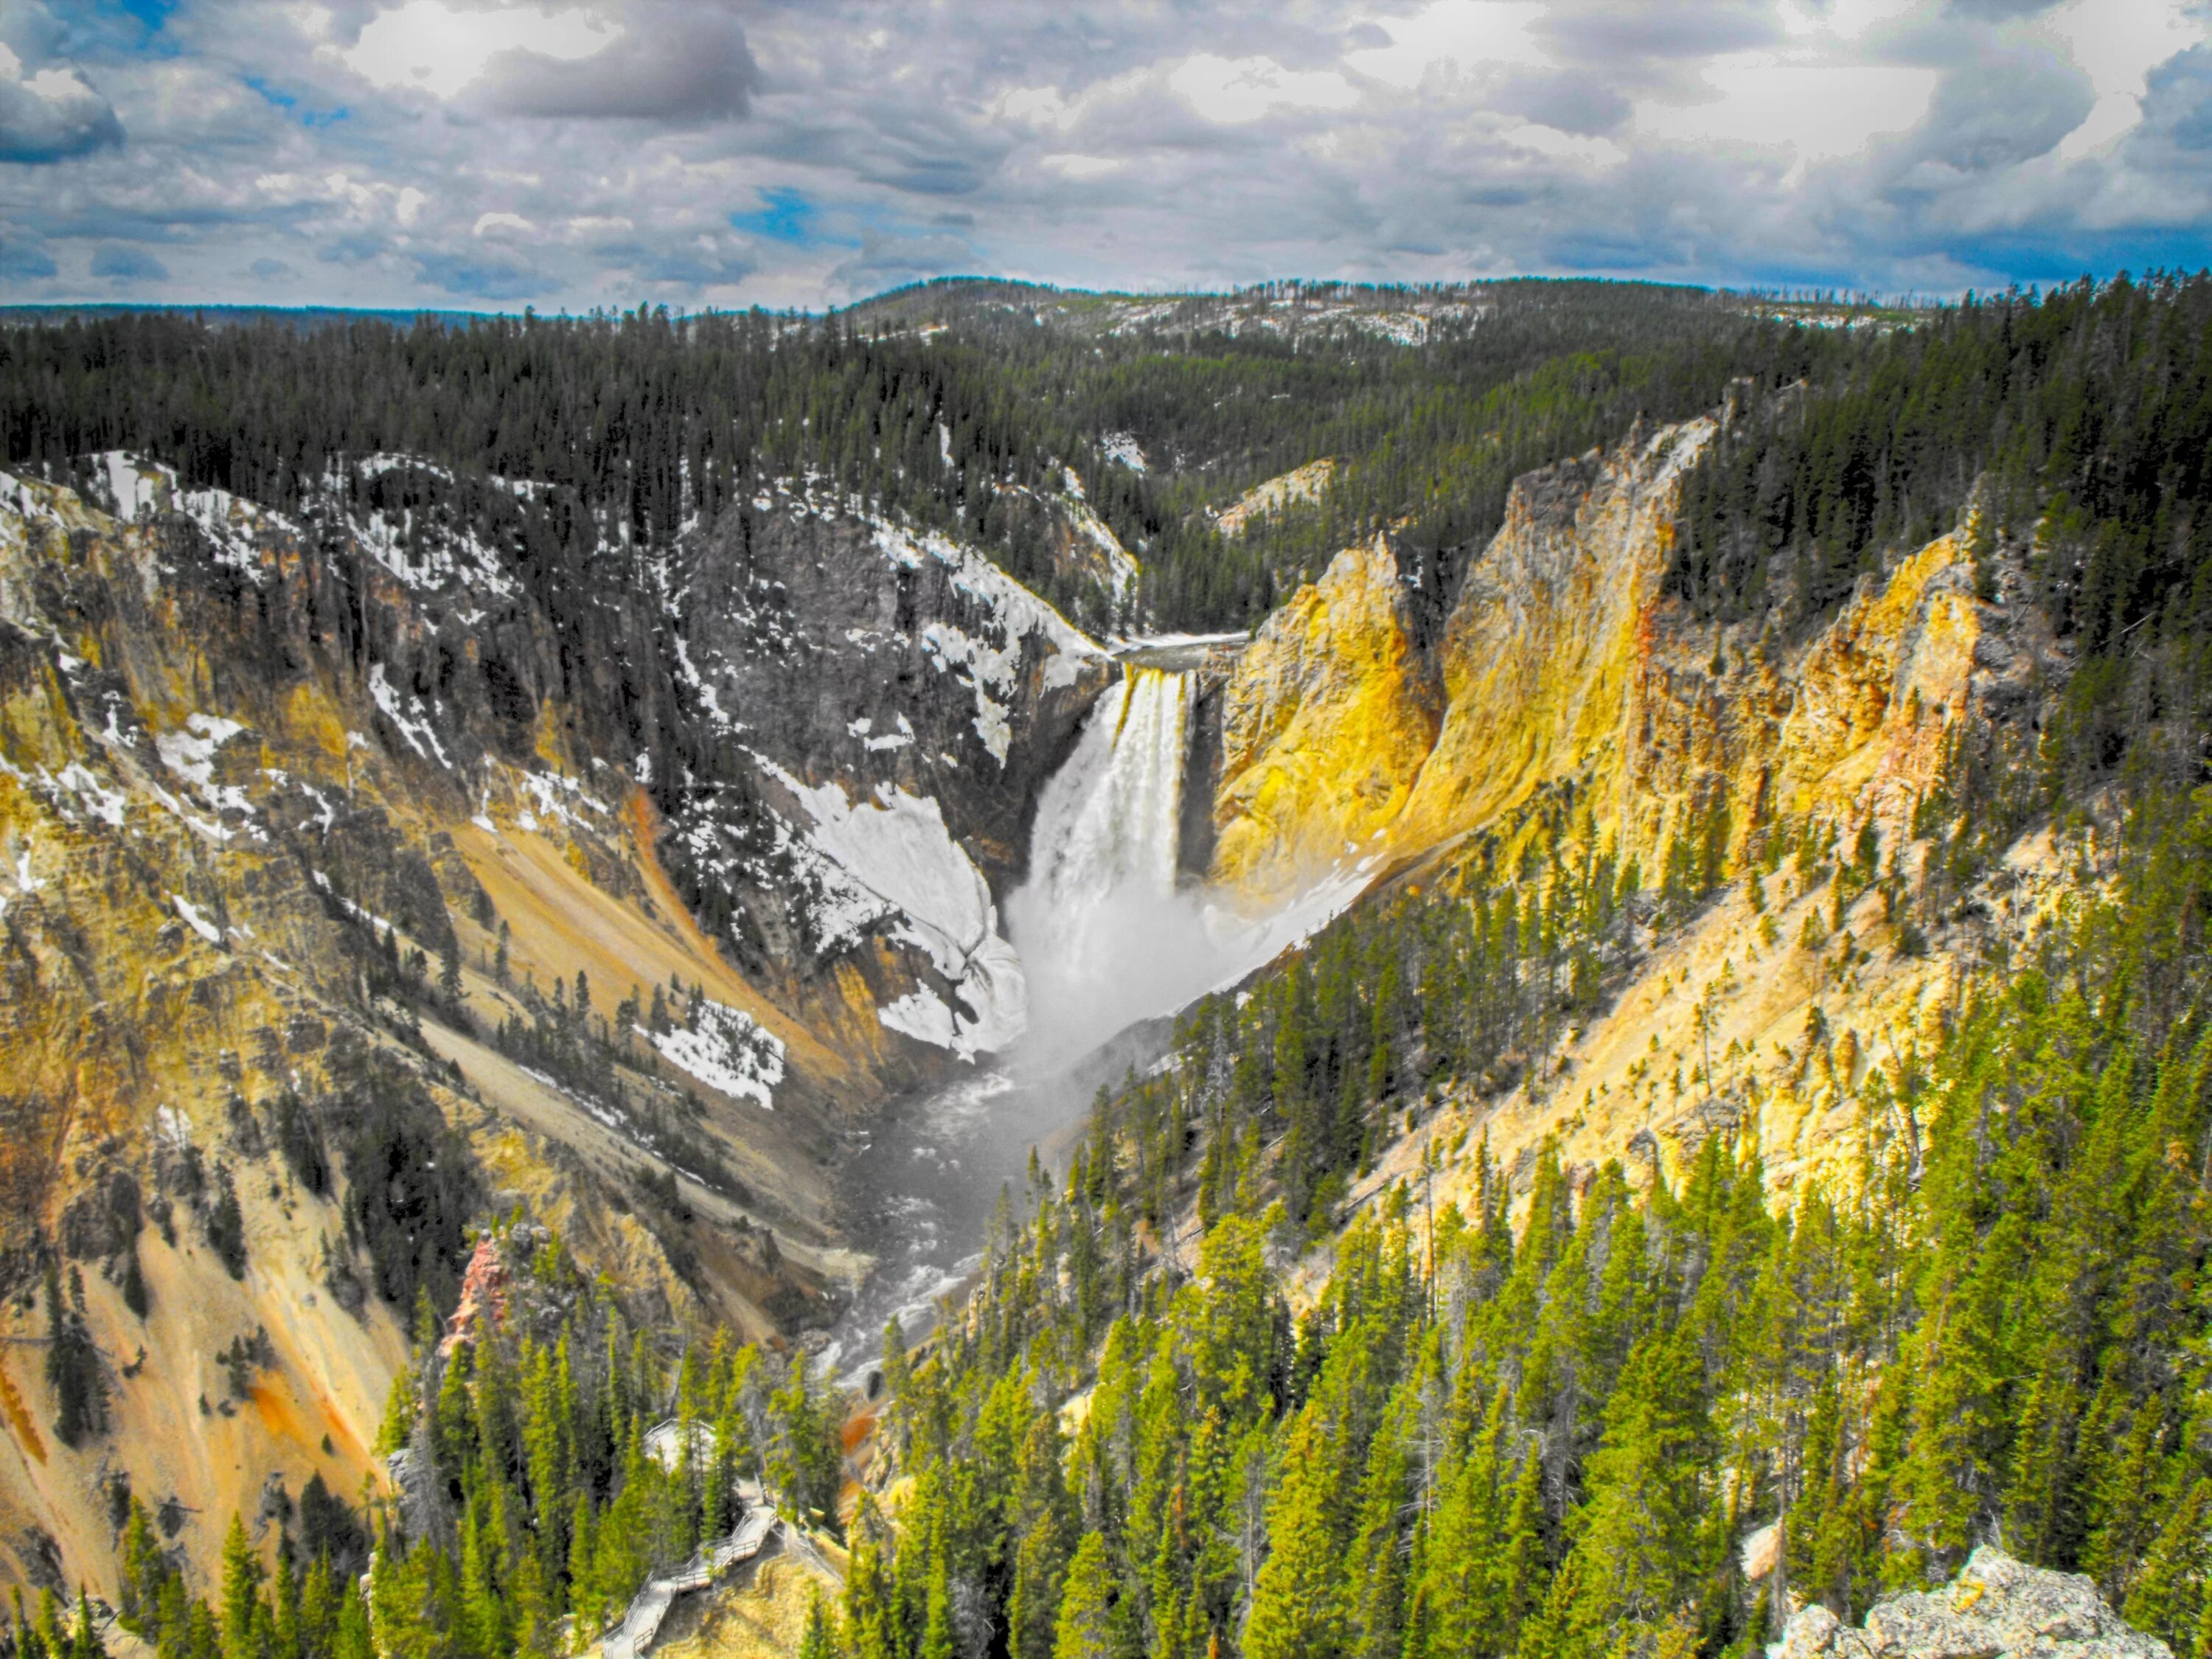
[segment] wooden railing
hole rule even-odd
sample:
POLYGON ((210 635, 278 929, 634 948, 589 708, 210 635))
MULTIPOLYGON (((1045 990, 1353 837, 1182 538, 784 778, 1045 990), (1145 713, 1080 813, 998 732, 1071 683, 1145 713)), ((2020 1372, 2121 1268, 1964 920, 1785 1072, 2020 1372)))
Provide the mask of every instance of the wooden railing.
POLYGON ((727 1569, 754 1558, 779 1527, 779 1516, 764 1501, 748 1510, 731 1534, 702 1546, 690 1558, 666 1573, 651 1578, 629 1604, 621 1622, 600 1640, 600 1659, 637 1659, 651 1646, 677 1595, 706 1587, 727 1569))

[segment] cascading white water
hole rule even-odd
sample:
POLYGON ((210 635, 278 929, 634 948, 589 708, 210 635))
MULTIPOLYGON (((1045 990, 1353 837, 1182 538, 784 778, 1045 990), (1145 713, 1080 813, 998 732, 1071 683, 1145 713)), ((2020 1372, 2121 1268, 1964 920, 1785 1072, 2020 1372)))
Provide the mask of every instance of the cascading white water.
POLYGON ((1024 1057, 1046 1060, 1071 1055, 1141 1018, 1168 1011, 1208 988, 1220 971, 1222 951, 1200 903, 1177 890, 1177 866, 1184 771, 1192 741, 1194 675, 1132 665, 1092 709, 1073 755, 1047 785, 1032 833, 1030 880, 1008 902, 1008 922, 1028 980, 1030 1027, 1024 1057))
POLYGON ((1164 895, 1175 889, 1184 764, 1191 744, 1190 675, 1133 666, 1103 696, 1088 720, 1074 754, 1049 782, 1041 799, 1033 835, 1030 886, 1054 904, 1089 916, 1121 889, 1164 895))

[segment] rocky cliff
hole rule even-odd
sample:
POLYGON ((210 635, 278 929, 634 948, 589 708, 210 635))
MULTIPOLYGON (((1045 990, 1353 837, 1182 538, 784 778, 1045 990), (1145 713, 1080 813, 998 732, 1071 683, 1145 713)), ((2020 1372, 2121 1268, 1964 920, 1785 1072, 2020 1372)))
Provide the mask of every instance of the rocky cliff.
POLYGON ((1381 538, 1338 555, 1318 582, 1304 586, 1256 632, 1222 695, 1212 878, 1256 902, 1281 899, 1341 860, 1358 859, 1377 838, 1389 836, 1437 741, 1442 703, 1433 665, 1414 644, 1412 616, 1392 549, 1381 538))
POLYGON ((1845 1625, 1827 1607, 1814 1603, 1791 1616, 1780 1644, 1768 1650, 1780 1659, 2171 1659, 2166 1644, 2130 1628, 2103 1600, 2087 1577, 2035 1569, 1987 1546, 1977 1549, 1951 1584, 1936 1591, 1907 1593, 1878 1601, 1856 1629, 1845 1625))
MULTIPOLYGON (((1680 478, 1718 430, 1719 415, 1648 431, 1517 481, 1500 532, 1476 557, 1435 641, 1423 648, 1387 540, 1347 551, 1274 617, 1241 659, 1224 693, 1212 877, 1262 901, 1363 866, 1414 884, 1447 876, 1471 835, 1515 848, 1539 816, 1565 825, 1589 855, 1608 853, 1648 891, 1702 870, 1715 899, 1645 933, 1649 953, 1604 1003, 1504 1097, 1466 1080, 1438 1133, 1483 1126, 1508 1162, 1554 1135, 1571 1158, 1672 1162, 1717 1124, 1756 1115, 1771 1173, 1781 1185, 1851 1158, 1850 1087, 1876 1060, 1899 1065, 1955 995, 1960 935, 1901 942, 1886 902, 1869 890, 1844 915, 1822 906, 1801 865, 1777 870, 1765 854, 1785 841, 1872 847, 1875 865, 1911 878, 1911 821, 1962 734, 2027 722, 2057 650, 1999 555, 1977 583, 1969 529, 1897 550, 1836 610, 1791 635, 1768 623, 1710 626, 1666 590, 1680 478), (1808 1022, 1842 1039, 1841 1071, 1826 1040, 1808 1049, 1808 1022)), ((2000 919, 2030 920, 2052 884, 2048 859, 2033 842, 2016 848, 2003 876, 2000 919)))
POLYGON ((0 1550, 29 1581, 108 1583, 121 1493, 145 1498, 188 1555, 210 1559, 229 1514, 311 1480, 354 1494, 419 1292, 450 1303, 472 1223, 522 1204, 657 1317, 768 1332, 821 1317, 863 1265, 841 1245, 833 1172, 842 1135, 884 1092, 1018 1026, 1020 985, 995 935, 995 893, 1019 872, 1023 817, 1111 665, 1053 611, 969 550, 795 494, 772 495, 649 556, 526 482, 465 480, 401 457, 364 457, 283 515, 120 455, 100 458, 76 488, 0 477, 0 1271, 11 1294, 0 1367, 0 1550), (59 1329, 87 1333, 105 1385, 65 1408, 42 1357, 59 1329))

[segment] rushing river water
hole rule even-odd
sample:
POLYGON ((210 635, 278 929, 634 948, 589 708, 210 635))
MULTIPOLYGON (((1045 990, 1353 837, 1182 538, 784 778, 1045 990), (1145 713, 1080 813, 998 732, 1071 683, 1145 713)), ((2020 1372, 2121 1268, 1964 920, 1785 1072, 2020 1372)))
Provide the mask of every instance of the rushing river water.
POLYGON ((986 1231, 1001 1189, 1012 1189, 1017 1216, 1024 1215, 1029 1152, 1035 1146, 1057 1173, 1054 1140, 1079 1123, 1098 1086, 1151 1062, 1165 1044, 1168 1022, 1156 1020, 1072 1064, 1024 1067, 1017 1057, 895 1103, 843 1171, 854 1244, 876 1257, 877 1266, 836 1327, 826 1358, 835 1372, 854 1383, 864 1381, 887 1322, 896 1316, 911 1339, 930 1328, 939 1299, 956 1291, 979 1265, 986 1231))

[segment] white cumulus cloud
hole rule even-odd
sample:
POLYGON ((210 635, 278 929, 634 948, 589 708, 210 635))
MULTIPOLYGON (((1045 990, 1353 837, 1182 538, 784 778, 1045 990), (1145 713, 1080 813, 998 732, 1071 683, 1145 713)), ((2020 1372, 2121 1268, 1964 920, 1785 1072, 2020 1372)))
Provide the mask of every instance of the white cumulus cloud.
POLYGON ((347 65, 380 88, 417 88, 449 100, 477 81, 496 58, 515 52, 568 63, 593 57, 614 44, 622 36, 620 27, 585 8, 556 12, 520 7, 483 11, 454 5, 444 0, 408 0, 408 3, 380 14, 363 27, 355 45, 341 54, 347 65))
POLYGON ((1200 115, 1212 121, 1233 124, 1253 121, 1280 110, 1345 110, 1358 103, 1360 95, 1342 74, 1331 70, 1294 70, 1263 55, 1231 60, 1210 52, 1194 54, 1173 68, 1166 82, 1200 115))

